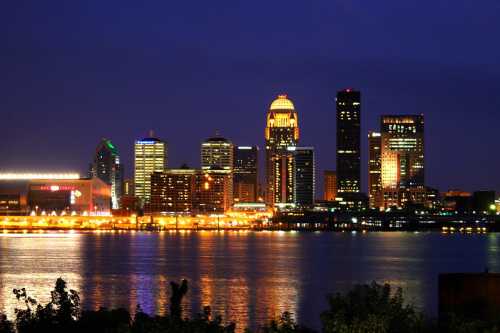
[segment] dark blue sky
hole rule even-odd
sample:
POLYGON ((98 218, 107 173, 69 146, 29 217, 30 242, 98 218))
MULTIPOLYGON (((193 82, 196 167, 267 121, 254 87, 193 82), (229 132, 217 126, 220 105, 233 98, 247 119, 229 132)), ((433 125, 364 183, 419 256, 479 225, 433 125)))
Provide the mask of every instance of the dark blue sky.
MULTIPOLYGON (((129 176, 132 170, 132 143, 152 129, 169 143, 171 167, 186 162, 192 166, 199 166, 199 143, 217 130, 237 144, 263 146, 266 110, 277 93, 287 92, 298 110, 303 145, 314 145, 317 150, 318 175, 326 168, 335 169, 335 92, 347 86, 362 90, 362 134, 364 139, 369 129, 379 129, 379 115, 394 113, 424 113, 426 117, 426 172, 428 184, 444 190, 453 187, 468 189, 491 188, 500 190, 498 139, 500 116, 500 4, 499 0, 341 1, 332 0, 298 1, 149 1, 145 4, 137 1, 18 1, 2 3, 0 10, 0 105, 1 121, 0 170, 76 170, 84 173, 101 136, 110 138, 120 150, 129 176)), ((366 143, 363 139, 363 187, 366 187, 366 143)))

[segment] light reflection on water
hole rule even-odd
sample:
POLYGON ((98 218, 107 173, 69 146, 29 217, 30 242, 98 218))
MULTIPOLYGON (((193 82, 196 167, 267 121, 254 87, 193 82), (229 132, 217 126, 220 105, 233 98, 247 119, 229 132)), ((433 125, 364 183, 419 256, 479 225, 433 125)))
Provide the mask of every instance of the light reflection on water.
POLYGON ((440 272, 481 271, 486 267, 493 271, 500 271, 500 238, 499 234, 477 235, 444 235, 436 233, 371 233, 355 235, 348 233, 216 232, 177 232, 92 233, 0 234, 0 309, 12 318, 14 309, 18 304, 12 293, 13 288, 26 287, 32 296, 43 302, 47 301, 56 278, 63 277, 73 289, 80 291, 84 307, 90 309, 123 307, 134 313, 138 304, 148 313, 166 313, 169 299, 170 280, 189 279, 190 289, 184 303, 185 310, 191 314, 201 311, 202 307, 208 305, 225 319, 237 321, 240 330, 247 326, 253 327, 286 311, 291 311, 300 322, 318 328, 319 314, 326 306, 325 294, 337 291, 347 291, 353 284, 373 281, 388 282, 404 289, 407 299, 431 313, 436 310, 437 276, 440 272))

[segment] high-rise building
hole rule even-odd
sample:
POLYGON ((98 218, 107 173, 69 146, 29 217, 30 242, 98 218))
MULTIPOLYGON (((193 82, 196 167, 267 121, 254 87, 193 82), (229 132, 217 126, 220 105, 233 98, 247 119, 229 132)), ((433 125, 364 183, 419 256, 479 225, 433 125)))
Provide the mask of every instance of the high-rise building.
POLYGON ((120 209, 120 200, 122 195, 123 177, 124 175, 123 170, 123 166, 120 162, 120 157, 117 149, 109 139, 102 139, 96 149, 90 172, 92 177, 96 177, 100 179, 111 186, 111 205, 112 209, 120 209))
POLYGON ((201 162, 202 170, 207 170, 215 168, 219 169, 228 170, 233 170, 233 144, 229 140, 217 135, 208 139, 201 143, 201 162))
POLYGON ((280 203, 294 203, 293 165, 294 155, 288 148, 297 146, 299 135, 298 116, 292 101, 285 95, 280 95, 271 104, 267 114, 267 121, 265 130, 266 146, 266 200, 268 204, 272 205, 280 203))
POLYGON ((190 214, 195 210, 193 206, 195 194, 195 180, 200 171, 183 167, 177 169, 169 169, 163 172, 154 172, 151 177, 151 197, 148 206, 148 211, 152 213, 163 213, 190 214))
POLYGON ((242 203, 247 202, 257 202, 258 192, 258 146, 237 146, 234 148, 233 179, 233 185, 234 201, 242 203))
POLYGON ((337 187, 338 193, 356 193, 360 192, 360 181, 361 177, 360 158, 360 92, 348 89, 337 92, 336 103, 337 139, 337 187))
POLYGON ((425 193, 424 152, 424 119, 423 115, 393 115, 389 116, 382 116, 381 121, 381 166, 382 172, 381 177, 384 196, 384 206, 404 206, 407 202, 418 203, 423 203, 424 197, 421 193, 425 193))
POLYGON ((135 197, 139 200, 141 205, 149 201, 151 190, 151 175, 155 172, 163 172, 167 165, 167 144, 159 139, 151 136, 143 139, 135 141, 135 155, 134 159, 135 163, 134 176, 134 183, 135 197))
POLYGON ((323 199, 326 201, 335 201, 337 194, 337 178, 336 171, 330 170, 325 170, 324 173, 324 195, 323 199))
POLYGON ((294 168, 294 173, 293 177, 294 181, 294 202, 299 206, 311 206, 314 204, 315 196, 315 156, 313 147, 290 147, 289 149, 293 152, 294 158, 293 166, 294 168))
POLYGON ((218 169, 211 169, 209 170, 204 170, 196 175, 195 182, 194 206, 196 211, 203 214, 220 214, 225 212, 231 208, 233 199, 232 178, 232 173, 230 170, 218 169))
POLYGON ((378 132, 369 131, 368 136, 369 158, 368 163, 368 184, 369 204, 370 208, 376 208, 380 209, 383 205, 382 181, 381 158, 381 134, 378 132))

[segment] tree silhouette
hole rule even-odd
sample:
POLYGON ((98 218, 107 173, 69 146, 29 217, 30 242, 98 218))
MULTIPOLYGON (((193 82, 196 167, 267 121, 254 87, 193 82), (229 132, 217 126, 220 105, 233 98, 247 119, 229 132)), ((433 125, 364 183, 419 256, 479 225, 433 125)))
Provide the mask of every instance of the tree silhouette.
POLYGON ((172 319, 176 320, 180 320, 182 316, 182 305, 181 305, 183 297, 187 294, 188 288, 188 283, 186 279, 183 279, 180 285, 174 281, 170 282, 172 290, 172 294, 170 300, 170 310, 172 319))

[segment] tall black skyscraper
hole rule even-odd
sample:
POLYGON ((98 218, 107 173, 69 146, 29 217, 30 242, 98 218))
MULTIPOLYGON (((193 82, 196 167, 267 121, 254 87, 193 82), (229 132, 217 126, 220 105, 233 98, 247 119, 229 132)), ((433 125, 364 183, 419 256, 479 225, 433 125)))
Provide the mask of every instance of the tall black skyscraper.
POLYGON ((360 192, 360 180, 361 176, 360 165, 360 92, 349 89, 345 89, 337 93, 336 101, 337 141, 337 189, 340 197, 344 193, 356 193, 360 192))
POLYGON ((258 195, 258 146, 235 146, 234 148, 233 179, 234 202, 256 202, 258 195))
POLYGON ((120 206, 120 199, 122 195, 123 177, 123 165, 121 164, 118 151, 111 141, 103 138, 97 147, 93 162, 91 165, 91 176, 96 177, 111 185, 111 205, 113 209, 118 209, 120 206))
POLYGON ((314 204, 315 194, 315 168, 314 147, 291 147, 294 153, 294 193, 295 203, 300 206, 311 206, 314 204))

